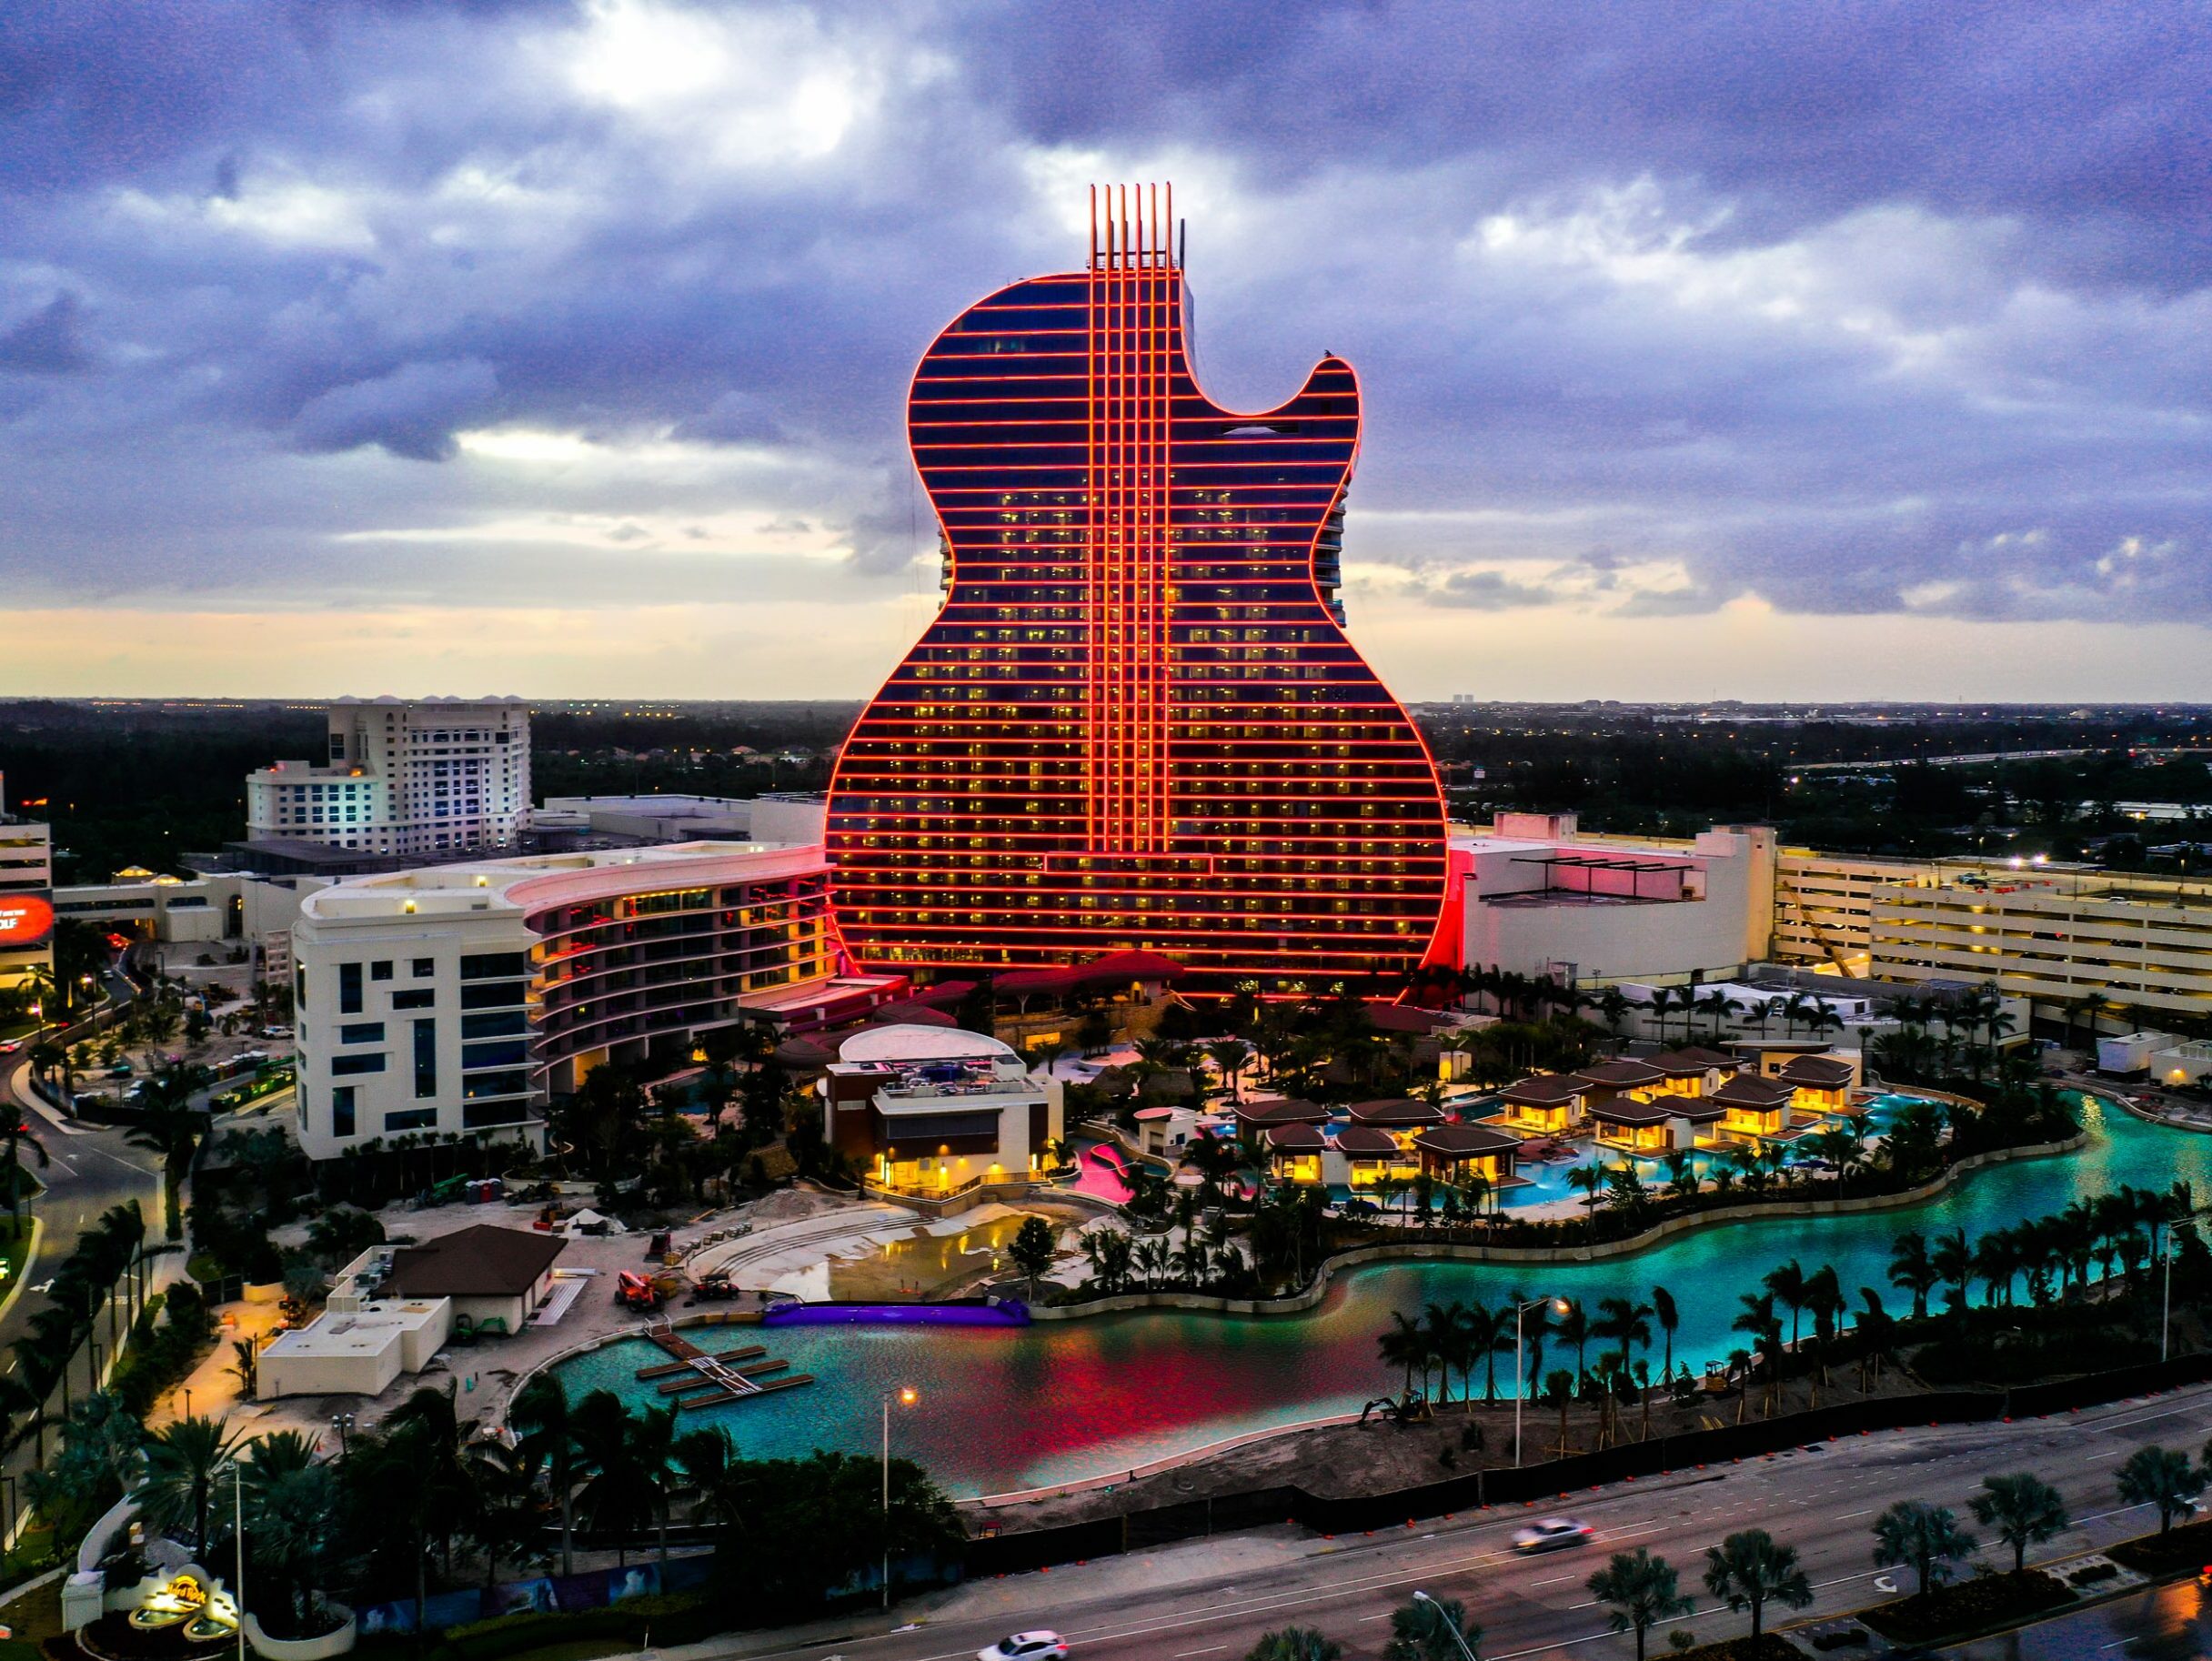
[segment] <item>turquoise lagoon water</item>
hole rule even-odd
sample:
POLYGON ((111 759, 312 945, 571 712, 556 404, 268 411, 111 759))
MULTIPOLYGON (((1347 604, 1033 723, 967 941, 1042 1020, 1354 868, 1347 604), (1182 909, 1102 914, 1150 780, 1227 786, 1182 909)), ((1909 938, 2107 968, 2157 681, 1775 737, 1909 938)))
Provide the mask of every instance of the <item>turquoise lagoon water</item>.
MULTIPOLYGON (((1855 1307, 1860 1285, 1876 1287, 1894 1311, 1907 1306, 1885 1279, 1890 1242, 1900 1232, 1965 1226, 1970 1236, 2046 1213, 2124 1183, 2162 1189, 2179 1178, 2212 1193, 2212 1138, 2142 1123, 2117 1108, 2092 1101, 2084 1113, 2091 1142, 2080 1153, 2007 1163, 1970 1173, 1952 1193, 1922 1207, 1854 1216, 1722 1221, 1628 1258, 1583 1265, 1377 1264, 1340 1275, 1322 1305, 1305 1315, 1250 1319, 1151 1311, 1009 1329, 811 1328, 759 1334, 817 1384, 749 1402, 683 1414, 686 1424, 727 1424, 748 1455, 800 1455, 818 1446, 867 1454, 876 1449, 881 1394, 910 1385, 920 1393, 917 1406, 893 1409, 892 1443, 958 1495, 996 1494, 1110 1474, 1233 1434, 1352 1411, 1396 1383, 1375 1358, 1375 1338, 1393 1313, 1453 1299, 1495 1304, 1515 1289, 1535 1295, 1647 1297, 1653 1284, 1667 1286, 1682 1310, 1674 1355, 1696 1369, 1733 1349, 1736 1295, 1782 1260, 1834 1264, 1855 1307)), ((639 1402, 656 1399, 633 1374, 660 1355, 641 1340, 610 1346, 562 1365, 571 1393, 605 1385, 639 1402)), ((1499 1388, 1509 1393, 1512 1359, 1505 1356, 1499 1388)))

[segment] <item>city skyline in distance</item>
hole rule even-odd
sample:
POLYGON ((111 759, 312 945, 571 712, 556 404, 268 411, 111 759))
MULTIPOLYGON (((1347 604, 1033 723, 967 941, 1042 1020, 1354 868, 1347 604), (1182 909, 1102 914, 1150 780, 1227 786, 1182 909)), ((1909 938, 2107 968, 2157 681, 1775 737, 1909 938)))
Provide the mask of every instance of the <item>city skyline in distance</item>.
POLYGON ((334 14, 316 30, 248 6, 215 22, 65 11, 11 45, 36 92, 0 118, 21 167, 0 188, 0 574, 16 622, 0 695, 303 697, 367 688, 493 688, 543 698, 865 697, 934 609, 934 527, 897 434, 912 352, 987 278, 1052 265, 1084 178, 1174 177, 1203 295, 1207 380, 1240 408, 1273 403, 1316 342, 1361 365, 1370 432, 1346 529, 1344 602, 1374 667, 1405 698, 2155 700, 2211 697, 2204 432, 2207 216, 2187 162, 2207 62, 2156 25, 2066 8, 1811 30, 1791 11, 1686 28, 1667 7, 1626 7, 1597 35, 1563 15, 1320 10, 1290 25, 1236 11, 1061 11, 1012 21, 605 2, 569 12, 334 14), (1112 55, 1114 97, 1071 67, 1098 50, 1112 55))

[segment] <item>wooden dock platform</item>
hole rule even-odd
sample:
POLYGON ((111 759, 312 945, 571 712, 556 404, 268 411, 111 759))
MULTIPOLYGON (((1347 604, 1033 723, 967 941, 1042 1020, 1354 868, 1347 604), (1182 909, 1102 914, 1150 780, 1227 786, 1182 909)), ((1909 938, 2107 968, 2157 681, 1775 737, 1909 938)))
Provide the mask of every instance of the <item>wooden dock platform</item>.
POLYGON ((663 1323, 646 1328, 645 1335, 672 1358, 670 1362, 638 1371, 639 1381, 668 1378, 675 1381, 660 1384, 659 1394, 678 1398, 670 1404, 684 1410, 719 1405, 812 1383, 813 1374, 781 1374, 791 1364, 781 1359, 765 1359, 764 1345, 750 1345, 711 1355, 675 1332, 672 1324, 663 1323))
MULTIPOLYGON (((791 1364, 787 1360, 771 1359, 751 1363, 730 1370, 745 1379, 757 1379, 787 1370, 791 1364)), ((715 1381, 702 1374, 694 1374, 689 1377, 663 1384, 659 1386, 659 1394, 670 1395, 700 1389, 722 1387, 715 1381)))
MULTIPOLYGON (((694 1370, 691 1359, 686 1358, 639 1369, 635 1375, 641 1382, 671 1376, 694 1370)), ((729 1364, 749 1361, 766 1354, 766 1346, 756 1344, 721 1352, 710 1357, 729 1364)))

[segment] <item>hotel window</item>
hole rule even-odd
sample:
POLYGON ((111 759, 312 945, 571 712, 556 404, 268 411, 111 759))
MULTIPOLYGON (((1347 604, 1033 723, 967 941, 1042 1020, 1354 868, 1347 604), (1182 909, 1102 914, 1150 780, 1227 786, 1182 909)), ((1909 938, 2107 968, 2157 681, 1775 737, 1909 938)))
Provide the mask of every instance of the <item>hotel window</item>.
POLYGON ((436 1023, 435 1019, 417 1019, 413 1023, 414 1092, 418 1099, 434 1095, 437 1090, 436 1023))
POLYGON ((350 962, 338 965, 339 994, 339 1014, 357 1014, 362 1012, 362 963, 350 962))
POLYGON ((356 1133, 357 1112, 357 1086, 335 1086, 332 1092, 332 1133, 334 1137, 350 1137, 356 1133))

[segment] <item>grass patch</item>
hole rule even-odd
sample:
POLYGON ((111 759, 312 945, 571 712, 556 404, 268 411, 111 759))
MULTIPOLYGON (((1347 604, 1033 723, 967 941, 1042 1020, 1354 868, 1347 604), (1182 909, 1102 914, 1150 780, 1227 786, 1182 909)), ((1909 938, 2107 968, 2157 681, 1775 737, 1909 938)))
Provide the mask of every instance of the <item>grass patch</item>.
POLYGON ((1859 1618, 1893 1640, 1924 1643, 1950 1635, 1976 1632, 2046 1614, 2076 1600, 2075 1593, 2063 1580, 2038 1569, 1977 1576, 1878 1606, 1859 1618))
POLYGON ((2140 1536, 2110 1548, 2106 1555, 2128 1568, 2152 1575, 2180 1570, 2196 1570, 2212 1563, 2212 1520, 2178 1526, 2165 1534, 2140 1536))

